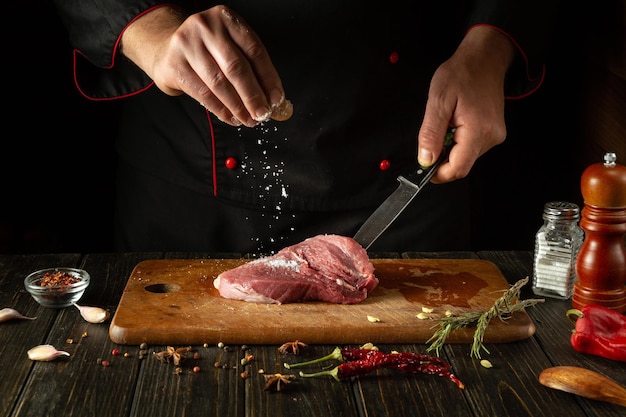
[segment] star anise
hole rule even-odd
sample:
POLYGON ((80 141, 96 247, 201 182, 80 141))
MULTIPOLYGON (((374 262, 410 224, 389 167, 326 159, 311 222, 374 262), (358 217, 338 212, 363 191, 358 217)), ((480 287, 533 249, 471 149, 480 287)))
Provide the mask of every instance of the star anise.
POLYGON ((168 346, 165 351, 155 352, 154 355, 156 358, 162 362, 167 363, 173 362, 174 366, 179 366, 184 358, 188 355, 186 354, 191 351, 192 347, 183 347, 175 349, 174 347, 168 346))
POLYGON ((301 348, 305 348, 308 345, 298 340, 294 340, 296 341, 285 343, 278 348, 279 352, 284 354, 289 353, 296 355, 298 354, 301 348))
POLYGON ((267 391, 275 391, 280 392, 284 385, 288 384, 295 379, 295 375, 289 374, 285 375, 278 373, 271 375, 264 375, 266 383, 264 390, 267 391))

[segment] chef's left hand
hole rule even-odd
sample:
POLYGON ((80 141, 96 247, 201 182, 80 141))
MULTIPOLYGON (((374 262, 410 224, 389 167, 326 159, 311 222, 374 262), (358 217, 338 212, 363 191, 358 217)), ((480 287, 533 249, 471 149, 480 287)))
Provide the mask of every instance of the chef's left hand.
POLYGON ((493 147, 503 142, 506 137, 506 127, 504 117, 504 80, 506 72, 512 62, 515 51, 513 44, 505 35, 488 26, 477 26, 469 31, 453 55, 437 69, 432 78, 423 122, 418 135, 418 163, 423 166, 431 166, 441 152, 445 135, 450 127, 455 127, 455 144, 451 150, 448 162, 441 165, 431 181, 435 183, 443 183, 466 177, 477 159, 493 147))

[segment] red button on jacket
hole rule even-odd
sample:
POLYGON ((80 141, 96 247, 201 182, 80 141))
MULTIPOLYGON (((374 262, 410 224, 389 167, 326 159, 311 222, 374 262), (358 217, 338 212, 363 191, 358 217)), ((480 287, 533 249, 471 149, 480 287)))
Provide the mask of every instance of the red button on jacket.
POLYGON ((232 169, 236 168, 238 164, 236 159, 232 157, 228 157, 225 161, 225 165, 228 169, 232 169))

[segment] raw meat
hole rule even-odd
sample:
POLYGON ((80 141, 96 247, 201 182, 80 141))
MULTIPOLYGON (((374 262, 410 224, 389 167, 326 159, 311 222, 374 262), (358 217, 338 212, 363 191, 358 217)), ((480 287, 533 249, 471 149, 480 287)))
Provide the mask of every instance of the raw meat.
POLYGON ((363 301, 378 284, 378 280, 374 274, 374 267, 370 261, 366 251, 352 238, 336 235, 318 235, 281 250, 274 255, 260 258, 221 273, 214 281, 214 285, 222 297, 251 302, 280 304, 315 300, 343 304, 353 304, 363 301))

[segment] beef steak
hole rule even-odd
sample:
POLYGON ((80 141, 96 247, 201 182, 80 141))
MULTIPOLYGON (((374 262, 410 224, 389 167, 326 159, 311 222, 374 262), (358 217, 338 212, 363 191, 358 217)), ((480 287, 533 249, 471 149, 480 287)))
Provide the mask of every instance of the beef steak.
POLYGON ((309 238, 299 243, 282 249, 274 255, 260 258, 221 273, 214 281, 214 285, 222 297, 252 302, 280 304, 316 300, 344 304, 353 304, 363 301, 378 284, 378 280, 374 274, 374 267, 370 261, 366 251, 352 238, 336 235, 326 234, 309 238))

